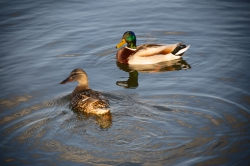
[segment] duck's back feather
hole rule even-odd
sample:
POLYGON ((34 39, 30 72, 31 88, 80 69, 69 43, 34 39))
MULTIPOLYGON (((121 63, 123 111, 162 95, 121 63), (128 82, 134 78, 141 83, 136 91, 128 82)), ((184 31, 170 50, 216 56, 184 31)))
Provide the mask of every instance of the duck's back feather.
POLYGON ((138 46, 136 52, 134 54, 135 56, 142 57, 148 57, 153 56, 158 54, 158 55, 160 54, 165 55, 170 53, 177 47, 178 43, 176 44, 165 45, 155 44, 146 44, 138 46))
POLYGON ((103 114, 104 113, 109 112, 109 101, 106 99, 104 97, 100 92, 95 91, 91 89, 87 89, 89 90, 84 90, 79 92, 73 96, 72 95, 72 99, 70 105, 72 109, 83 111, 87 113, 103 114))

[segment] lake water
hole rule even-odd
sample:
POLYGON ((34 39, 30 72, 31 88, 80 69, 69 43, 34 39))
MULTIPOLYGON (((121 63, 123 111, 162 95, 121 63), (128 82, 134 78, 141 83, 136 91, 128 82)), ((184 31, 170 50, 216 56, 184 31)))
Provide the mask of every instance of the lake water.
POLYGON ((121 1, 108 0, 104 1, 30 1, 1 1, 0 20, 1 33, 0 44, 0 78, 1 82, 0 107, 0 165, 231 165, 250 165, 250 73, 248 68, 250 64, 250 29, 250 3, 243 1, 200 1, 196 0, 156 1, 145 0, 141 2, 133 0, 121 1), (115 46, 120 40, 124 32, 129 30, 134 31, 137 36, 137 44, 152 43, 164 43, 168 44, 183 42, 191 46, 182 59, 148 66, 128 66, 117 63, 115 56, 116 52, 115 46), (77 83, 62 85, 58 84, 75 68, 83 68, 88 74, 91 88, 102 92, 109 99, 111 106, 111 115, 100 116, 86 115, 69 109, 70 94, 77 83))

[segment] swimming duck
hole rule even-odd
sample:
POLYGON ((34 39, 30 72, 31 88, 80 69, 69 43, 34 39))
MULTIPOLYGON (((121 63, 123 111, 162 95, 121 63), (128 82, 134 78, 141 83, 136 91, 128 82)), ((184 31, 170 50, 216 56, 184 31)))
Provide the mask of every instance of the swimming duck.
POLYGON ((72 99, 71 97, 70 107, 75 110, 82 111, 86 113, 99 114, 105 114, 110 112, 109 103, 110 102, 106 99, 104 97, 101 93, 90 89, 88 81, 88 77, 85 71, 80 68, 78 68, 73 70, 67 78, 60 83, 61 84, 66 84, 66 83, 75 81, 79 83, 78 84, 71 94, 72 99))
POLYGON ((122 38, 119 44, 117 44, 116 48, 120 48, 122 46, 127 43, 127 46, 124 47, 117 51, 116 57, 119 62, 125 64, 151 64, 178 59, 179 59, 190 46, 191 45, 186 45, 182 43, 170 44, 166 45, 158 44, 145 44, 138 46, 136 46, 136 37, 133 31, 128 31, 124 33, 122 38))

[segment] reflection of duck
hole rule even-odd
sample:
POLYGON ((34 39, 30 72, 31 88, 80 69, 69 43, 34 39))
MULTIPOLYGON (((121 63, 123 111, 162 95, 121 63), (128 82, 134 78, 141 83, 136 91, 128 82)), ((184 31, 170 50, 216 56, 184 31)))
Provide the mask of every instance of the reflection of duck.
POLYGON ((78 84, 74 90, 71 95, 72 96, 71 103, 71 107, 76 110, 87 112, 85 113, 102 114, 108 113, 110 112, 108 100, 104 98, 104 96, 99 92, 93 90, 89 88, 87 75, 85 71, 79 68, 75 69, 74 69, 66 79, 59 84, 66 84, 66 83, 75 81, 79 83, 78 84))
POLYGON ((184 53, 190 46, 182 43, 172 44, 168 45, 154 44, 146 44, 138 46, 136 46, 136 37, 133 31, 128 31, 126 32, 125 32, 120 43, 118 44, 117 44, 116 48, 120 48, 122 46, 127 43, 127 46, 124 47, 117 51, 116 57, 119 62, 125 64, 153 64, 161 62, 173 60, 181 58, 181 57, 184 53))
POLYGON ((137 70, 139 72, 144 72, 148 73, 161 72, 172 71, 177 70, 188 69, 192 67, 184 60, 182 59, 178 59, 176 60, 168 61, 155 64, 145 65, 128 65, 122 64, 118 62, 116 64, 119 69, 124 71, 129 72, 135 70, 137 70))
POLYGON ((112 122, 112 114, 110 113, 106 114, 100 116, 96 116, 96 118, 95 119, 98 124, 99 124, 100 128, 105 129, 109 128, 110 126, 111 128, 112 122))
POLYGON ((138 71, 134 70, 130 71, 129 72, 129 79, 126 81, 118 81, 117 80, 116 85, 121 86, 125 88, 133 88, 131 89, 138 87, 139 83, 138 85, 138 71))
POLYGON ((83 112, 75 111, 76 115, 77 113, 78 120, 82 120, 91 119, 91 118, 95 119, 96 123, 100 126, 101 129, 107 129, 111 127, 112 123, 112 114, 110 112, 105 114, 99 115, 98 116, 94 114, 91 114, 83 112), (81 118, 84 117, 84 119, 81 118))
POLYGON ((164 72, 177 70, 188 69, 192 67, 184 60, 182 59, 178 59, 176 60, 168 61, 155 64, 147 65, 128 65, 117 62, 117 66, 119 69, 129 73, 129 79, 126 81, 117 81, 116 84, 125 88, 134 88, 138 87, 139 83, 138 82, 138 72, 151 73, 160 72, 164 72))

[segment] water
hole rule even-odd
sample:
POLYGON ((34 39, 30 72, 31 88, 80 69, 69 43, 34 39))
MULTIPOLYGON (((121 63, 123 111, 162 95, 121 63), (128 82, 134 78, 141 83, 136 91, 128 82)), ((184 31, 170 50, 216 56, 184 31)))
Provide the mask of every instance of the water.
POLYGON ((250 76, 248 69, 250 62, 249 46, 250 42, 249 19, 250 15, 249 2, 239 1, 172 1, 144 1, 140 3, 132 0, 126 1, 62 1, 58 2, 42 1, 1 1, 0 24, 1 29, 0 48, 1 57, 0 68, 1 91, 0 100, 0 161, 1 165, 141 165, 250 165, 250 130, 250 88, 249 84, 250 76), (124 31, 133 30, 137 36, 138 44, 149 43, 170 43, 183 42, 191 45, 190 49, 184 54, 183 59, 147 66, 128 66, 117 63, 115 57, 116 50, 115 46, 120 40, 124 31), (77 83, 58 85, 73 69, 78 67, 82 68, 88 73, 90 81, 90 87, 103 93, 109 100, 111 104, 111 115, 101 116, 86 115, 69 109, 70 93, 77 83))

